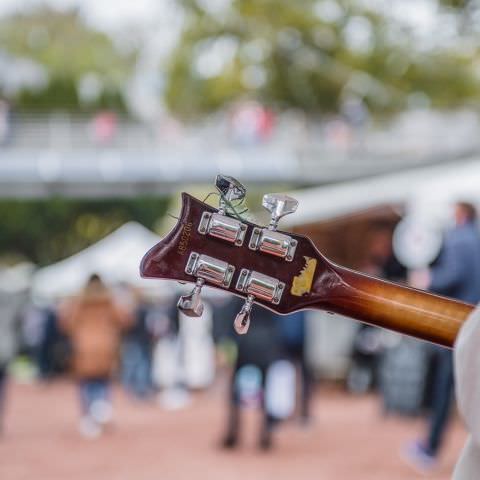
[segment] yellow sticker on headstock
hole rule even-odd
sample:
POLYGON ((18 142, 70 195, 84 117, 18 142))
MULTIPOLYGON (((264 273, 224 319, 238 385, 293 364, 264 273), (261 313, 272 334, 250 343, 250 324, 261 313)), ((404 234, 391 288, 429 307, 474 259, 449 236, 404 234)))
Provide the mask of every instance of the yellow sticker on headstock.
POLYGON ((293 281, 291 289, 291 294, 297 296, 302 296, 305 294, 310 292, 311 290, 314 274, 316 269, 317 261, 316 259, 310 257, 304 256, 305 261, 305 265, 299 274, 293 278, 293 281))

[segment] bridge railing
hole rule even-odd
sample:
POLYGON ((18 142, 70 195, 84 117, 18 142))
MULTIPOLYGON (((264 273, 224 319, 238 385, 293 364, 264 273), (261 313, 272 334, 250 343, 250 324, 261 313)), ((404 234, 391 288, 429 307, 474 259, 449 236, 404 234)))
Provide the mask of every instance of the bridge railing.
POLYGON ((260 179, 268 178, 313 183, 333 181, 450 159, 480 150, 479 120, 472 112, 441 113, 421 111, 404 114, 389 122, 371 122, 367 125, 354 127, 339 118, 327 118, 315 121, 298 114, 288 113, 277 117, 269 129, 261 129, 244 122, 240 129, 227 115, 212 116, 193 124, 184 124, 168 116, 151 123, 141 123, 105 112, 90 116, 60 114, 42 115, 13 114, 0 144, 0 176, 3 168, 11 176, 18 179, 35 177, 36 169, 55 163, 55 171, 72 179, 80 167, 85 176, 94 178, 99 164, 125 174, 124 182, 152 176, 152 181, 159 180, 154 176, 170 173, 172 180, 183 178, 194 181, 209 172, 240 170, 260 179))

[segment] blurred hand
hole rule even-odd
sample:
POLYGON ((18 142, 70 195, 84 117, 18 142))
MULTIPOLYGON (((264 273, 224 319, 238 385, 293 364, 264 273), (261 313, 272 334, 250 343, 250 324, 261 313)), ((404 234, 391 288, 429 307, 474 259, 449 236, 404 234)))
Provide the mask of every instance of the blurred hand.
POLYGON ((428 289, 431 282, 431 278, 430 273, 428 269, 420 269, 418 270, 414 270, 409 272, 408 278, 408 282, 410 286, 420 289, 424 290, 428 289))

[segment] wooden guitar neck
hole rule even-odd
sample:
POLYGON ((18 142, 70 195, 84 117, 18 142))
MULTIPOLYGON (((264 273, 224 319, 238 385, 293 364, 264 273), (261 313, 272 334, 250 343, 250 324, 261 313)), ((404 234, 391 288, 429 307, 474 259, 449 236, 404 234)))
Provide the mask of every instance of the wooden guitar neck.
POLYGON ((332 264, 324 278, 318 278, 312 292, 312 297, 318 297, 306 308, 316 308, 337 313, 374 325, 396 331, 448 347, 452 347, 460 327, 474 307, 468 304, 404 286, 388 282, 341 267, 332 264))

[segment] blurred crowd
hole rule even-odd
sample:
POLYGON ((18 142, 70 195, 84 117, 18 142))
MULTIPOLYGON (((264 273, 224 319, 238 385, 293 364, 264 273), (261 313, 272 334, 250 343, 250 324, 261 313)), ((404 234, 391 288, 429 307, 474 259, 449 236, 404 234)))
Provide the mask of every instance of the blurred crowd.
POLYGON ((318 143, 340 152, 364 149, 363 143, 371 123, 370 113, 365 103, 357 97, 347 97, 342 104, 342 109, 336 114, 329 114, 314 121, 308 120, 306 116, 293 111, 282 114, 256 101, 250 100, 236 102, 222 113, 213 115, 203 124, 189 124, 166 112, 153 119, 142 121, 125 115, 112 109, 99 109, 92 113, 82 115, 28 114, 16 110, 15 105, 0 96, 0 147, 13 147, 37 146, 38 139, 31 136, 36 128, 37 136, 47 127, 50 137, 41 139, 45 143, 50 142, 52 147, 69 146, 66 141, 76 142, 82 139, 82 147, 100 148, 134 146, 143 148, 147 145, 159 147, 199 137, 200 130, 205 139, 211 136, 217 141, 221 131, 220 138, 233 148, 240 149, 280 143, 284 140, 284 131, 298 130, 300 135, 293 139, 297 142, 309 144, 318 143), (65 131, 69 132, 65 139, 65 131))
POLYGON ((206 303, 202 318, 190 318, 179 312, 171 299, 152 299, 125 283, 109 289, 97 274, 93 274, 79 294, 56 304, 41 308, 28 301, 26 294, 14 295, 4 292, 1 299, 0 344, 0 383, 4 391, 7 381, 7 369, 22 377, 32 375, 42 381, 48 381, 70 373, 78 385, 80 412, 80 432, 87 437, 98 437, 112 420, 111 385, 116 380, 135 398, 146 401, 158 400, 165 409, 178 409, 188 404, 191 391, 210 387, 217 376, 233 371, 227 400, 230 416, 222 444, 228 448, 236 445, 239 431, 239 410, 243 404, 261 407, 264 412, 264 421, 260 443, 261 448, 270 448, 272 428, 277 422, 290 416, 294 411, 297 370, 301 388, 301 421, 309 422, 309 401, 312 377, 305 356, 305 316, 303 312, 286 317, 281 317, 263 309, 255 309, 255 321, 251 334, 240 337, 234 334, 232 320, 240 306, 237 298, 214 296, 206 303))
MULTIPOLYGON (((179 312, 173 299, 149 296, 125 284, 110 288, 94 273, 78 295, 51 306, 39 308, 29 301, 27 294, 13 294, 4 289, 0 295, 0 403, 4 403, 8 372, 21 376, 29 368, 38 379, 45 382, 70 372, 78 386, 80 413, 79 429, 84 436, 94 438, 108 428, 113 418, 111 382, 119 382, 135 398, 145 401, 157 401, 166 409, 186 407, 194 390, 207 389, 218 379, 229 385, 225 401, 228 414, 221 446, 234 449, 241 440, 241 412, 244 407, 256 407, 262 412, 258 437, 258 448, 270 449, 274 443, 274 430, 286 419, 297 418, 300 425, 311 425, 310 397, 319 377, 308 356, 309 324, 306 311, 280 316, 259 307, 254 307, 252 326, 247 335, 235 335, 232 320, 241 307, 240 298, 221 295, 208 296, 201 319, 188 317, 179 312)), ((364 324, 358 326, 353 340, 345 387, 351 394, 363 394, 373 390, 379 393, 385 414, 419 415, 429 412, 429 423, 424 437, 406 447, 404 455, 408 462, 425 471, 434 467, 443 444, 453 406, 453 376, 451 351, 364 324)), ((439 256, 427 270, 409 272, 396 258, 393 251, 391 229, 380 227, 372 232, 370 245, 362 270, 368 274, 425 289, 471 303, 480 301, 480 240, 475 208, 468 203, 460 202, 455 206, 455 224, 446 234, 439 256)))

